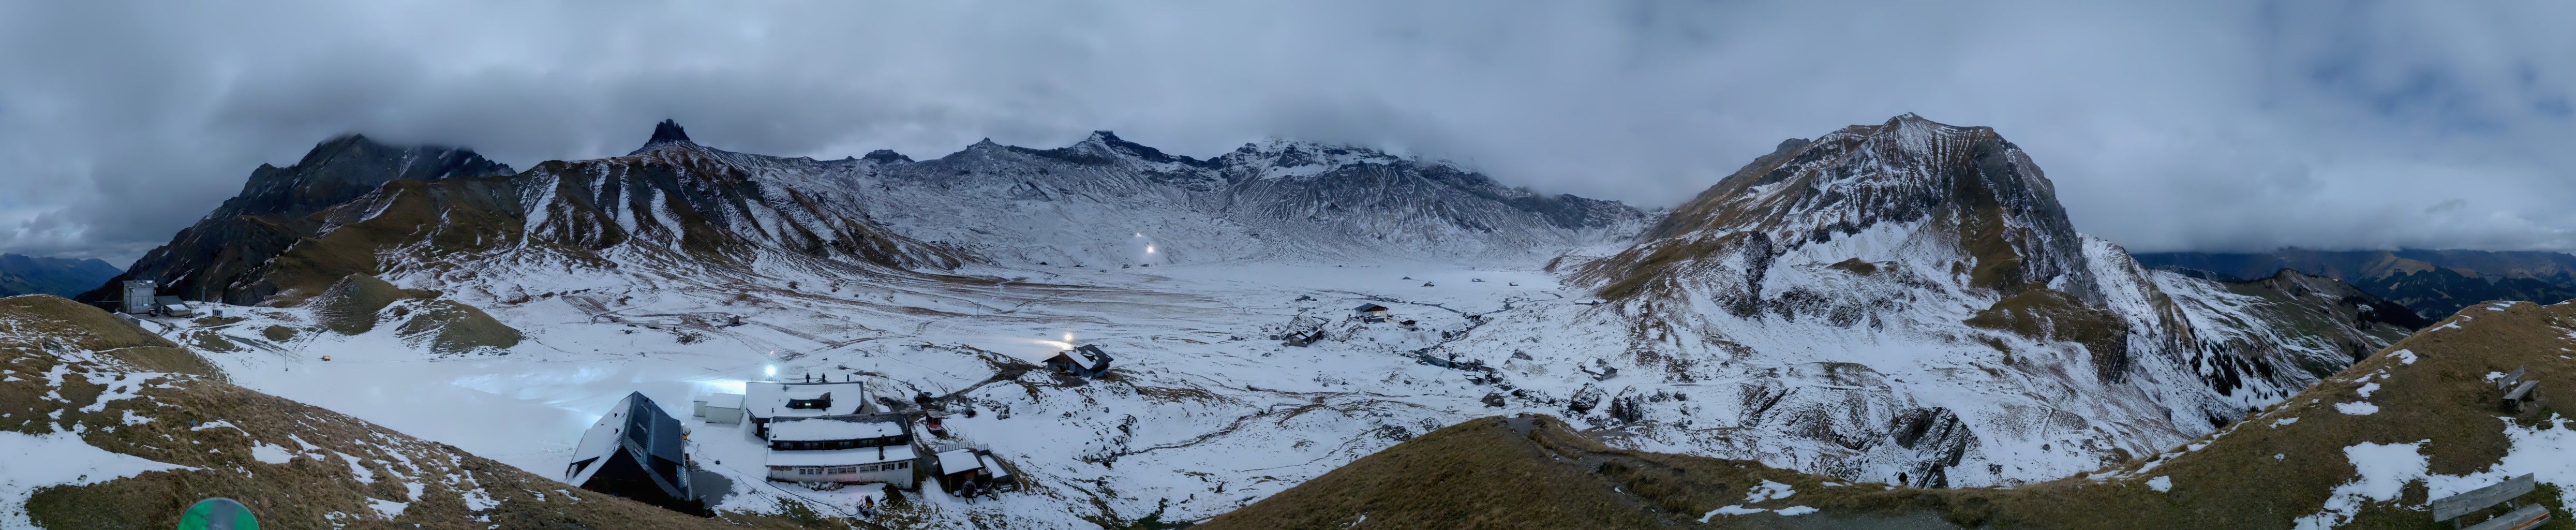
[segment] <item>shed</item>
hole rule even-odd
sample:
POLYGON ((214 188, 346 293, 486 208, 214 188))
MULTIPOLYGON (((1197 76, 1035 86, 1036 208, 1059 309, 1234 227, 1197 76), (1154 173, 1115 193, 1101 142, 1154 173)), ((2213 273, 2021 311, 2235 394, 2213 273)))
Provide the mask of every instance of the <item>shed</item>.
POLYGON ((740 424, 744 416, 743 409, 745 397, 743 394, 717 393, 693 401, 693 415, 704 419, 709 424, 740 424))
POLYGON ((1367 322, 1384 322, 1389 316, 1389 308, 1373 303, 1366 303, 1352 309, 1355 317, 1367 322))
POLYGON ((984 452, 977 456, 992 483, 992 487, 997 490, 1004 490, 1017 489, 1017 481, 1013 480, 1011 473, 1004 467, 1000 465, 1000 461, 989 452, 984 452))
POLYGON ((583 435, 566 470, 565 482, 588 490, 615 495, 691 514, 703 514, 707 511, 690 485, 684 439, 686 435, 680 423, 649 398, 640 393, 630 393, 583 435))
POLYGON ((152 297, 153 309, 155 313, 166 316, 188 316, 193 312, 180 297, 164 295, 152 297))
POLYGON ((1283 345, 1301 347, 1308 346, 1322 339, 1326 334, 1324 328, 1318 327, 1301 331, 1293 331, 1283 336, 1283 345))
POLYGON ((938 464, 939 480, 942 489, 955 494, 961 494, 974 483, 989 476, 982 465, 982 461, 972 448, 958 448, 937 453, 936 460, 938 464))
POLYGON ((1044 364, 1060 373, 1096 378, 1106 374, 1113 357, 1097 345, 1086 344, 1075 348, 1061 351, 1045 360, 1044 364))

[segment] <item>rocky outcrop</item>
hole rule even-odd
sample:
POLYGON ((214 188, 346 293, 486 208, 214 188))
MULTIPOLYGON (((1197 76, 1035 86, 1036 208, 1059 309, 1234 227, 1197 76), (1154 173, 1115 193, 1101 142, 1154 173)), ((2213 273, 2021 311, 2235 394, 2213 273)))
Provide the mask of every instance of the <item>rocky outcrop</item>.
POLYGON ((412 308, 410 317, 396 331, 413 345, 435 353, 446 354, 467 353, 485 349, 505 350, 518 344, 524 337, 519 331, 499 322, 480 309, 454 300, 436 299, 425 301, 412 308))
POLYGON ((256 304, 275 293, 257 288, 258 278, 253 271, 303 239, 317 236, 329 226, 315 214, 377 190, 386 183, 400 181, 433 181, 451 178, 511 173, 512 169, 466 149, 430 146, 401 147, 385 145, 359 135, 347 135, 319 143, 296 164, 283 168, 265 165, 254 170, 241 193, 225 202, 198 222, 180 231, 169 243, 147 253, 120 276, 78 297, 86 302, 120 299, 117 282, 136 279, 157 281, 162 294, 242 305, 256 304))
POLYGON ((380 279, 362 274, 351 274, 345 276, 320 295, 310 299, 308 303, 316 320, 325 328, 338 333, 352 335, 362 334, 372 330, 379 320, 379 312, 398 301, 419 296, 414 293, 409 293, 380 279))

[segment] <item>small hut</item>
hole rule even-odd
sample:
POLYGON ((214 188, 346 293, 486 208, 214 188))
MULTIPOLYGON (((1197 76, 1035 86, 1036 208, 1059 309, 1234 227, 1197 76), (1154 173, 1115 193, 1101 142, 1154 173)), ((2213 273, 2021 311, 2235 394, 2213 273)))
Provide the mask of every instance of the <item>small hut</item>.
POLYGON ((1086 344, 1072 349, 1060 351, 1055 355, 1046 359, 1044 364, 1062 374, 1096 378, 1105 375, 1113 358, 1097 345, 1086 344))

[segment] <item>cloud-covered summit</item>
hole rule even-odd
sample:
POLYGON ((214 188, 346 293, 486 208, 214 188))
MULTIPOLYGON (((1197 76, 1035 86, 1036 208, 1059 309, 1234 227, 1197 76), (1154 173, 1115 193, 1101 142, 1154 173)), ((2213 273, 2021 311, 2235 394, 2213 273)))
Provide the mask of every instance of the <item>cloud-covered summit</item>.
POLYGON ((0 161, 0 251, 128 260, 215 207, 260 163, 288 164, 319 140, 357 131, 387 142, 467 146, 508 164, 623 154, 665 117, 693 126, 695 141, 739 151, 832 159, 887 150, 930 159, 986 138, 1012 145, 1067 146, 1103 129, 1174 154, 1207 159, 1268 136, 1357 145, 1466 163, 1505 182, 1653 207, 1672 205, 1785 139, 1912 112, 1946 123, 1996 126, 2046 167, 2077 227, 2141 250, 2412 247, 2576 249, 2576 152, 2576 34, 2558 27, 2576 13, 2568 3, 2437 3, 2184 2, 2105 6, 2039 2, 1842 5, 1640 2, 1464 2, 1100 5, 959 2, 781 7, 683 3, 547 4, 456 2, 170 4, 110 2, 0 2, 0 161))

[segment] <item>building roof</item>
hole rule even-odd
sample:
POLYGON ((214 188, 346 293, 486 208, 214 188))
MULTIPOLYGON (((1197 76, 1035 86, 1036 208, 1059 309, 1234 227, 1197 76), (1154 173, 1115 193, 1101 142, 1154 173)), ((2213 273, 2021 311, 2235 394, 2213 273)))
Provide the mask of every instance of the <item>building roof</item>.
MULTIPOLYGON (((659 405, 640 393, 630 393, 617 404, 585 433, 573 456, 573 463, 567 470, 566 482, 580 486, 605 467, 615 453, 622 450, 633 454, 637 463, 658 459, 677 463, 686 461, 683 451, 685 433, 679 421, 661 409, 659 405)), ((681 477, 656 477, 657 483, 675 498, 690 498, 681 477)), ((647 465, 646 472, 651 474, 651 467, 647 465)))
POLYGON ((708 407, 713 408, 739 409, 743 407, 745 398, 744 394, 717 393, 707 397, 704 401, 708 407))
POLYGON ((768 425, 768 439, 772 441, 828 441, 853 440, 896 436, 903 433, 902 424, 892 421, 871 421, 831 418, 798 418, 773 421, 768 425))
POLYGON ((773 466, 836 466, 873 464, 915 459, 917 455, 910 445, 887 446, 829 450, 773 450, 769 452, 766 465, 773 466))
POLYGON ((961 448, 938 453, 937 457, 940 467, 940 474, 955 474, 982 467, 979 460, 971 449, 961 448))
POLYGON ((746 412, 756 417, 805 417, 850 415, 858 413, 868 400, 863 382, 838 382, 816 383, 762 381, 747 383, 743 407, 746 412), (827 393, 831 395, 830 407, 816 409, 788 408, 787 404, 790 399, 816 399, 827 393))
POLYGON ((1001 467, 995 459, 990 455, 978 455, 978 459, 989 475, 995 478, 1005 478, 1009 476, 1009 472, 1005 468, 1001 467))

